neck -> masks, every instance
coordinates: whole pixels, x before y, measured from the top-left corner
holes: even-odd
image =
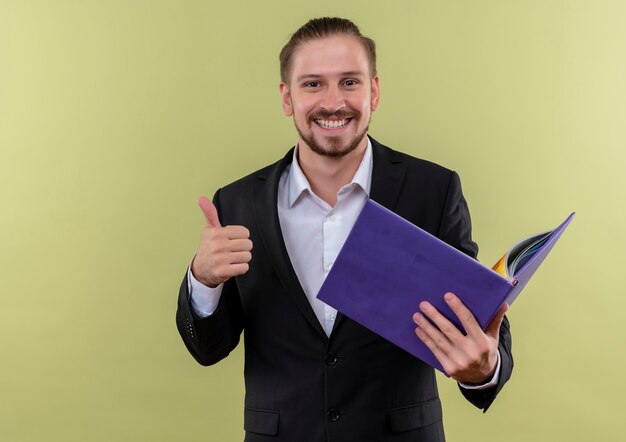
[[[366,150],[368,142],[367,136],[363,140],[356,149],[344,156],[340,157],[331,157],[320,155],[314,152],[301,140],[299,140],[298,157],[298,162],[314,193],[327,203],[333,207],[337,204],[337,194],[342,187],[351,182],[362,160]]]

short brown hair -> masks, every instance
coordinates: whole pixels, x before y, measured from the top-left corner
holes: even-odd
[[[322,39],[338,35],[342,35],[351,36],[355,38],[363,45],[369,60],[370,73],[372,78],[376,75],[376,51],[375,42],[371,39],[362,35],[358,27],[352,22],[346,19],[335,17],[323,17],[310,20],[295,32],[287,43],[282,49],[279,56],[281,81],[286,84],[290,75],[292,57],[295,50],[298,46],[312,40]]]

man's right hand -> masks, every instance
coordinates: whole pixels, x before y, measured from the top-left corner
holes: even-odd
[[[198,200],[198,204],[204,215],[206,223],[202,235],[198,251],[192,263],[192,273],[197,280],[208,287],[216,287],[234,276],[243,275],[248,271],[251,258],[252,242],[249,238],[250,234],[249,230],[243,226],[229,226],[221,227],[216,208],[208,198],[201,196]]]

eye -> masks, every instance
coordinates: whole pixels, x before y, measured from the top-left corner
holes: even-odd
[[[352,87],[358,85],[358,81],[353,79],[349,79],[344,81],[344,85],[348,87]]]
[[[316,88],[320,86],[320,83],[317,81],[309,81],[305,83],[304,86],[308,88]]]

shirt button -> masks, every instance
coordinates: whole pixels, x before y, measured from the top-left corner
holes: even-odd
[[[336,218],[335,215],[331,215],[329,218],[330,221],[333,222],[337,219]]]
[[[332,353],[328,353],[325,358],[325,360],[326,364],[331,366],[335,365],[338,361],[338,357],[336,354]]]
[[[340,418],[340,414],[338,410],[334,409],[329,409],[327,413],[327,417],[329,421],[334,422],[338,421]]]

